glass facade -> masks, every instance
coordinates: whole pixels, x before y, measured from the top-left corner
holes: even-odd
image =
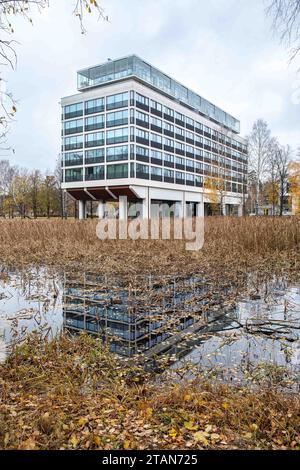
[[[63,182],[92,181],[111,179],[135,178],[193,187],[203,187],[204,178],[222,176],[226,178],[228,191],[241,194],[246,192],[247,165],[247,150],[246,145],[236,140],[234,133],[229,135],[225,128],[213,129],[190,117],[138,93],[132,91],[86,101],[63,107],[62,120]],[[80,110],[82,117],[74,116]],[[72,117],[66,118],[71,113]]]
[[[108,62],[104,64],[86,69],[78,72],[78,89],[83,90],[92,87],[98,86],[112,81],[134,76],[147,83],[176,100],[191,107],[201,114],[222,125],[227,127],[237,133],[240,133],[240,122],[236,119],[189,89],[168,76],[149,64],[134,55],[117,60]],[[147,105],[149,107],[149,99]]]

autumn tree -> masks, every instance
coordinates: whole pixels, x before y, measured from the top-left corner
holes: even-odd
[[[271,179],[264,184],[263,189],[263,194],[266,201],[266,202],[272,206],[272,215],[276,215],[276,208],[278,207],[280,198],[280,189],[279,185],[278,180],[275,180]]]
[[[218,176],[210,177],[206,177],[204,181],[204,187],[206,191],[206,195],[213,207],[213,211],[216,213],[219,212],[219,215],[224,215],[224,208],[226,192],[226,181],[224,176],[220,172]]]
[[[288,179],[289,191],[290,203],[292,207],[293,213],[296,215],[300,215],[300,163],[297,161],[293,161],[289,163],[289,174]]]
[[[40,171],[38,170],[34,170],[29,176],[29,192],[30,204],[34,219],[35,218],[37,218],[40,204],[40,193],[42,185],[42,176]]]

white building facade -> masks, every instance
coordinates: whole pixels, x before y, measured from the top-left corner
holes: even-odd
[[[221,178],[226,182],[225,195],[222,199],[223,213],[235,213],[241,215],[243,202],[247,191],[247,178],[248,162],[246,142],[239,134],[240,122],[234,118],[136,56],[130,56],[86,69],[78,72],[78,94],[62,98],[62,188],[79,203],[79,218],[84,219],[86,215],[86,205],[88,201],[97,201],[99,219],[106,215],[105,205],[110,202],[119,203],[119,218],[127,219],[128,210],[133,203],[140,203],[142,218],[150,218],[153,214],[152,207],[169,206],[173,208],[174,216],[184,217],[188,211],[194,215],[204,215],[204,206],[212,201],[204,182],[211,178]]]

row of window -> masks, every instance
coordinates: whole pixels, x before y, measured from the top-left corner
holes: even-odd
[[[205,158],[211,160],[223,160],[225,165],[227,160],[224,156],[219,154],[217,149],[207,144],[211,142],[197,143],[201,148],[193,146],[180,142],[137,128],[131,127],[130,130],[130,141],[147,146],[151,145],[151,148],[161,149],[174,154],[202,160]],[[65,151],[78,150],[83,148],[84,138],[85,140],[85,148],[123,143],[127,143],[129,139],[128,128],[123,128],[119,129],[114,129],[104,132],[104,131],[82,135],[64,137],[64,145],[62,150]],[[246,171],[247,166],[237,162],[232,162],[233,164],[238,165],[240,169]],[[207,151],[203,152],[202,147],[209,150],[216,155],[212,155]],[[236,158],[233,154],[231,158]],[[227,161],[229,166],[231,162]]]
[[[224,145],[233,146],[238,150],[246,153],[247,146],[203,124],[153,100],[136,92],[130,91],[130,105],[134,105],[141,109],[166,120],[176,125],[179,135],[180,133],[179,128],[181,127],[190,131],[206,135],[209,138],[224,143]],[[110,110],[128,106],[129,102],[129,91],[106,97],[96,99],[70,105],[64,106],[63,115],[64,120],[83,116],[83,109],[86,114],[95,114],[106,110]],[[149,122],[149,116],[139,111],[138,119],[146,123]],[[156,123],[159,127],[161,119],[157,119]],[[172,132],[172,126],[168,129]]]
[[[204,163],[199,161],[181,157],[140,146],[136,146],[130,145],[130,159],[142,162],[163,166],[201,173],[205,172],[214,174],[217,170],[225,172],[231,178],[242,180],[246,177],[240,172],[243,172],[243,165],[232,161],[232,165],[227,165],[225,159],[221,157],[213,159],[213,155],[204,153]],[[87,164],[101,163],[115,161],[128,160],[129,156],[128,145],[118,146],[85,150],[85,160],[83,157],[83,151],[79,151],[64,153],[63,166],[76,166],[83,165],[83,161]],[[211,158],[205,158],[209,156]]]
[[[69,121],[64,121],[64,134],[67,135],[71,134],[82,133],[83,131],[87,132],[104,128],[106,122],[106,127],[110,127],[126,125],[128,124],[128,110],[124,110],[106,114],[106,120],[104,114],[93,116],[84,119],[77,119]]]
[[[169,168],[192,172],[198,174],[217,175],[222,174],[226,179],[240,181],[242,182],[246,177],[237,171],[236,167],[227,168],[225,167],[215,166],[200,162],[152,150],[137,146],[135,150],[131,147],[130,155],[130,159],[145,163],[149,163]],[[116,161],[129,160],[128,145],[122,146],[106,147],[106,161],[104,148],[88,150],[85,153],[85,161],[83,158],[83,152],[72,152],[64,154],[64,159],[63,166],[82,166],[84,161],[85,165],[107,163]]]
[[[106,97],[106,105],[105,103],[105,99],[104,97],[91,100],[74,104],[64,106],[63,111],[63,119],[71,119],[77,117],[83,116],[83,109],[85,112],[85,114],[93,114],[101,112],[105,110],[110,110],[128,106],[129,92],[125,92],[114,95]]]
[[[64,172],[64,182],[74,182],[98,180],[111,179],[123,179],[129,177],[129,170],[130,172],[130,178],[136,178],[171,183],[192,186],[203,187],[203,176],[152,166],[137,163],[135,164],[131,163],[129,167],[128,163],[125,164],[116,164],[104,166],[104,165],[82,168],[78,168],[66,169]],[[226,184],[229,192],[230,191],[243,193],[243,188],[242,184],[227,182]]]
[[[123,128],[121,129],[116,129],[106,132],[106,145],[119,143],[128,142],[128,128]],[[105,145],[105,132],[97,132],[95,133],[85,134],[85,147],[96,147]],[[83,149],[83,135],[76,136],[66,137],[64,140],[64,151],[72,150]]]

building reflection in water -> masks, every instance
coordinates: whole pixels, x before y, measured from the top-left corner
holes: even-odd
[[[137,277],[132,280],[119,279],[115,277],[101,276],[86,273],[78,276],[65,274],[64,291],[64,325],[67,330],[75,332],[83,330],[100,336],[104,342],[109,339],[110,351],[126,356],[131,356],[137,353],[143,353],[166,340],[172,336],[177,335],[199,321],[199,303],[205,287],[204,283],[198,277],[188,278]]]

